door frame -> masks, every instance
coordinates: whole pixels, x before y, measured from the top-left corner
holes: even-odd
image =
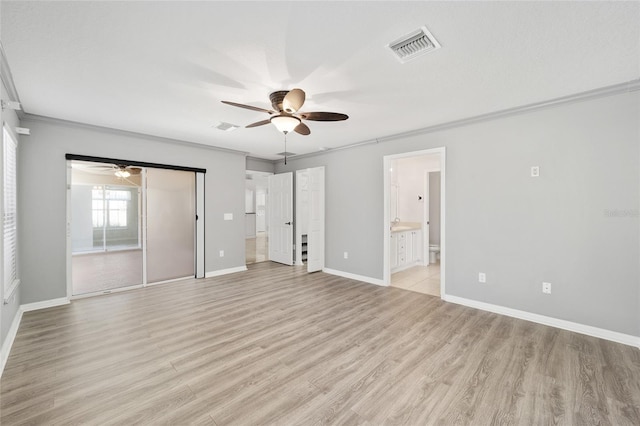
[[[146,245],[146,167],[193,172],[195,181],[195,202],[196,214],[198,218],[195,222],[196,231],[194,241],[195,253],[194,278],[204,278],[205,257],[205,187],[206,169],[125,160],[70,154],[65,154],[66,178],[66,290],[68,300],[90,297],[141,288],[152,285],[181,280],[177,279],[147,284]],[[102,291],[73,296],[72,269],[71,213],[72,209],[71,197],[72,181],[72,162],[76,160],[110,164],[117,163],[135,165],[143,168],[140,193],[142,212],[141,222],[142,230],[141,236],[142,240],[143,274],[143,283],[136,285],[113,289],[106,292]]]
[[[440,166],[441,180],[440,184],[441,194],[441,205],[440,210],[441,214],[440,225],[441,232],[440,251],[440,296],[442,300],[446,294],[445,275],[446,267],[446,155],[446,147],[437,147],[437,148],[408,152],[385,156],[383,158],[383,191],[384,195],[383,218],[383,284],[388,287],[391,283],[390,252],[390,237],[391,233],[390,226],[391,221],[390,214],[390,186],[391,182],[390,169],[393,160],[410,157],[415,157],[436,154],[440,154]],[[425,244],[427,250],[423,255],[428,256],[428,241]]]

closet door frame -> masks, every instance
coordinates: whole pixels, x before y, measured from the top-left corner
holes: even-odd
[[[143,168],[141,193],[142,203],[142,225],[143,273],[143,284],[111,290],[110,293],[130,290],[147,286],[146,243],[146,172],[145,168],[154,168],[183,171],[194,172],[195,186],[196,219],[195,224],[195,238],[194,242],[195,254],[194,278],[205,278],[205,179],[206,169],[182,166],[127,160],[72,154],[67,153],[65,157],[66,161],[66,181],[67,185],[66,196],[66,271],[67,299],[70,300],[79,298],[95,296],[95,293],[74,296],[72,282],[72,252],[71,229],[71,210],[72,160],[112,164],[125,164]]]

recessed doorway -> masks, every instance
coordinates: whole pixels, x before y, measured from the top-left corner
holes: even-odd
[[[445,200],[445,148],[437,148],[384,157],[384,182],[385,206],[384,251],[385,255],[384,276],[386,285],[425,294],[441,297],[445,294],[444,270],[445,254],[444,222]]]
[[[245,181],[245,263],[250,264],[262,262],[269,260],[268,256],[269,250],[268,218],[269,186],[269,177],[274,173],[247,170]]]

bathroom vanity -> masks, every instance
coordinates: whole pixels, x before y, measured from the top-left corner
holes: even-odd
[[[422,230],[420,224],[402,223],[391,227],[390,242],[390,263],[391,273],[397,272],[422,263]]]

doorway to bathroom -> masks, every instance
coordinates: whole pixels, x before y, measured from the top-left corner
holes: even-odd
[[[444,273],[445,251],[444,226],[445,196],[445,147],[399,154],[384,157],[384,201],[385,205],[384,220],[384,251],[385,255],[384,276],[386,285],[438,297],[444,296]]]

